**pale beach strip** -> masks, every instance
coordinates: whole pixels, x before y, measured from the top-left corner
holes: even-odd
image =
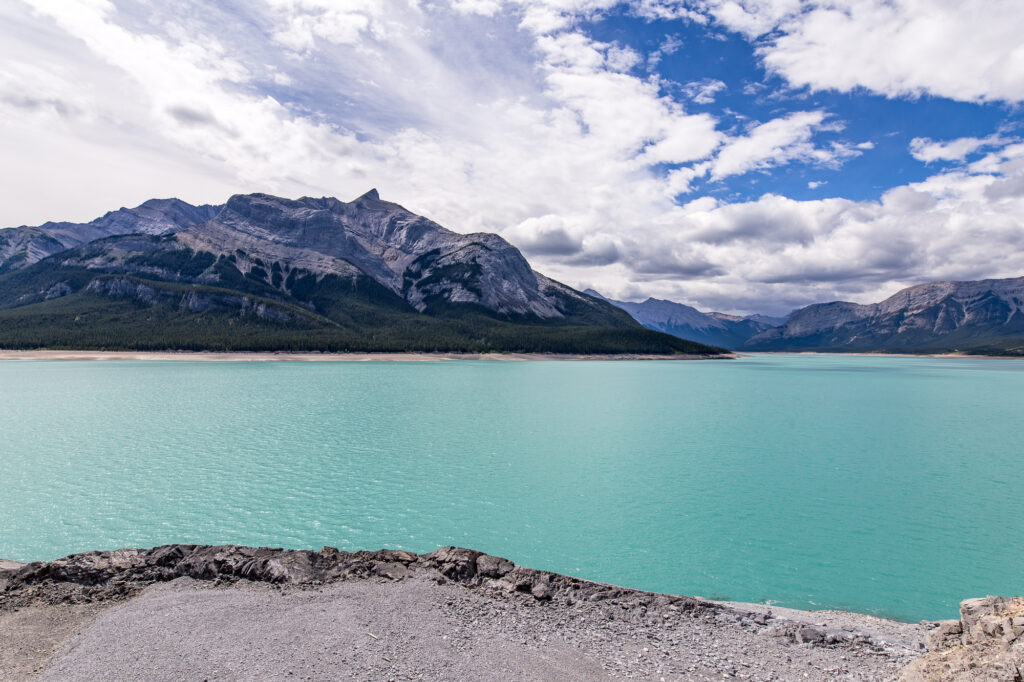
[[[279,361],[304,362],[364,362],[368,361],[435,362],[457,360],[530,361],[615,360],[677,360],[726,359],[739,357],[733,354],[714,356],[690,355],[596,354],[512,353],[428,353],[406,352],[387,353],[339,352],[232,352],[188,351],[114,351],[92,350],[0,350],[0,361],[180,361],[203,362],[256,362]]]

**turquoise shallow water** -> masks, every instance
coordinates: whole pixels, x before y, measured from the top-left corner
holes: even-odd
[[[2,362],[0,374],[0,557],[24,560],[50,559],[78,551],[181,542],[352,549],[394,547],[423,552],[448,543],[476,548],[536,567],[644,589],[807,608],[837,608],[909,619],[953,617],[962,597],[1024,593],[1024,444],[1024,361],[774,355],[711,362],[190,363],[182,362]]]

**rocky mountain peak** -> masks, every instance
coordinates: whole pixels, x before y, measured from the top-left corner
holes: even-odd
[[[579,293],[538,276],[517,249],[496,234],[460,234],[445,228],[394,203],[381,200],[377,191],[373,189],[348,203],[329,197],[291,200],[265,194],[233,195],[217,218],[181,232],[178,240],[190,248],[227,256],[239,250],[266,262],[286,262],[321,275],[348,272],[354,267],[422,311],[441,305],[474,304],[505,315],[532,315],[544,318],[563,317],[563,305],[554,299],[566,296],[580,298]]]
[[[353,203],[368,201],[380,201],[380,197],[377,188],[373,188],[368,191],[356,199]]]
[[[121,208],[107,213],[87,223],[48,222],[36,227],[24,226],[0,230],[0,273],[25,267],[58,252],[102,238],[128,234],[168,235],[209,220],[219,213],[222,207],[208,205],[194,206],[176,198],[163,199],[150,199],[134,208]]]

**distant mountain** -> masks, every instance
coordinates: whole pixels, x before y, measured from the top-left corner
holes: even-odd
[[[789,316],[771,316],[759,314],[755,314],[742,318],[763,324],[767,327],[777,327],[783,325],[787,321]]]
[[[518,250],[496,234],[457,234],[380,197],[374,189],[349,204],[332,198],[283,199],[263,194],[232,196],[224,206],[192,206],[178,200],[151,200],[134,209],[120,209],[86,224],[55,223],[0,231],[0,338],[0,347],[120,348],[161,349],[527,351],[589,353],[684,353],[717,354],[722,351],[645,329],[622,310],[536,273]]]
[[[743,346],[748,339],[774,326],[763,316],[739,317],[716,312],[704,313],[692,307],[672,301],[650,298],[640,303],[624,302],[606,298],[592,289],[586,289],[585,293],[604,300],[624,310],[645,327],[689,340],[730,349],[737,349]]]
[[[1018,278],[960,282],[948,281],[923,284],[905,289],[879,303],[864,305],[846,302],[835,302],[812,305],[795,311],[784,325],[763,332],[751,338],[743,348],[750,350],[800,350],[921,352],[964,351],[978,353],[1007,353],[1024,354],[1024,277]]]

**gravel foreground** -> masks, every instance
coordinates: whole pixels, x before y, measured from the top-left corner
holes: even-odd
[[[610,679],[679,680],[884,680],[897,678],[903,668],[924,653],[930,627],[838,612],[806,612],[755,605],[723,603],[630,590],[517,566],[508,560],[450,546],[425,555],[389,550],[349,554],[332,549],[312,551],[174,545],[152,549],[78,554],[51,563],[0,564],[0,679],[79,680],[339,680],[587,680]]]

